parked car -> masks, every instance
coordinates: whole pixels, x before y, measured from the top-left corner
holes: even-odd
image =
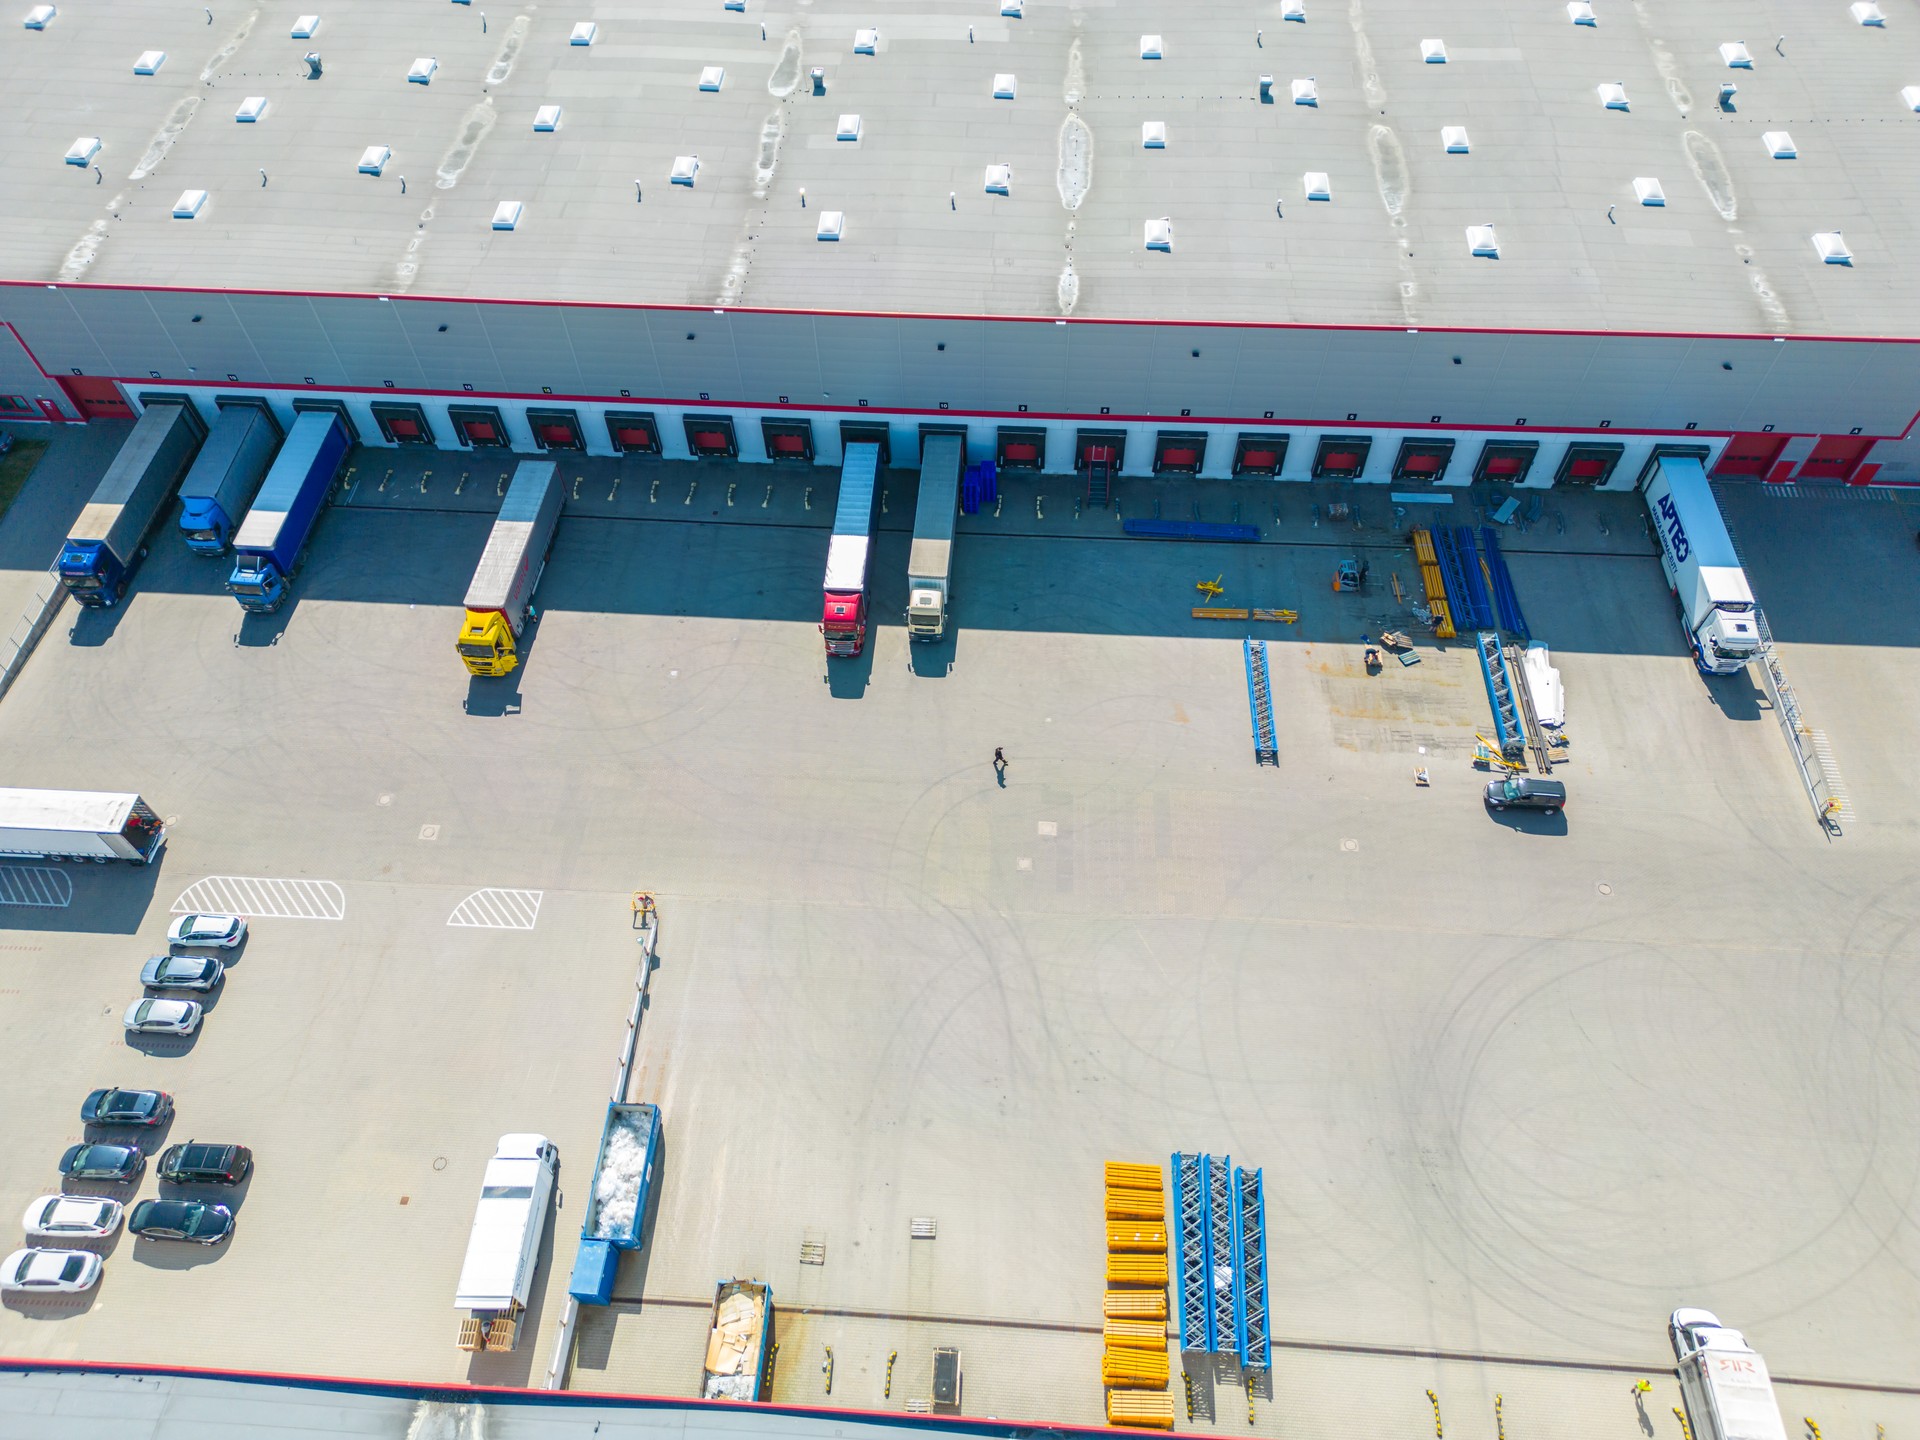
[[[168,937],[171,946],[232,948],[241,944],[247,933],[246,919],[233,915],[190,913],[178,917],[169,928]]]
[[[0,1290],[16,1292],[52,1293],[80,1293],[92,1287],[98,1280],[102,1267],[101,1255],[87,1251],[44,1248],[28,1248],[13,1252],[0,1266]]]
[[[250,1172],[252,1160],[251,1152],[246,1146],[189,1141],[169,1147],[162,1155],[159,1165],[160,1180],[177,1183],[212,1183],[232,1186],[241,1183]]]
[[[173,1098],[165,1091],[108,1088],[92,1091],[83,1102],[80,1115],[83,1125],[124,1125],[155,1127],[165,1124],[174,1112]]]
[[[137,1147],[107,1143],[83,1143],[70,1146],[61,1159],[59,1169],[68,1178],[122,1182],[139,1179],[146,1162],[145,1154]]]
[[[201,1005],[193,1001],[158,998],[145,998],[133,1002],[125,1013],[124,1024],[128,1032],[178,1035],[183,1036],[193,1033],[199,1026],[203,1012]]]
[[[121,1223],[123,1208],[119,1201],[98,1197],[58,1194],[40,1197],[30,1204],[23,1219],[23,1228],[30,1239],[104,1238],[114,1233]]]
[[[145,964],[141,973],[141,984],[147,988],[209,992],[222,982],[224,971],[223,962],[214,956],[187,954],[154,955]]]
[[[231,1234],[235,1220],[228,1206],[191,1200],[148,1199],[140,1202],[134,1207],[128,1222],[129,1232],[142,1239],[187,1241],[208,1245],[220,1243]]]
[[[1566,790],[1563,783],[1555,780],[1521,776],[1511,776],[1488,782],[1485,794],[1486,804],[1493,809],[1534,809],[1548,815],[1557,814],[1565,804]]]
[[[0,455],[4,455],[11,449],[14,442],[14,436],[9,432],[0,431]]]

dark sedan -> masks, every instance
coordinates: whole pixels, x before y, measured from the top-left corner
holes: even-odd
[[[60,1163],[61,1173],[69,1178],[123,1182],[138,1179],[144,1169],[146,1158],[143,1152],[135,1147],[114,1144],[90,1143],[71,1146],[64,1154]]]
[[[233,1230],[234,1218],[228,1206],[189,1200],[168,1200],[146,1199],[135,1205],[128,1222],[128,1230],[141,1239],[186,1241],[207,1245],[217,1244],[227,1239]]]
[[[166,1092],[155,1090],[132,1090],[116,1088],[93,1090],[82,1104],[81,1119],[84,1125],[122,1125],[152,1127],[163,1125],[172,1116],[174,1107],[172,1097]]]

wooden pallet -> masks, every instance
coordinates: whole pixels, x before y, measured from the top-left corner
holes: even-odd
[[[458,1348],[464,1351],[477,1352],[485,1349],[485,1336],[484,1323],[478,1316],[469,1316],[461,1321],[458,1344]]]
[[[1107,1290],[1105,1294],[1103,1313],[1106,1318],[1124,1318],[1165,1322],[1167,1317],[1167,1303],[1164,1291],[1148,1290]]]
[[[1107,1416],[1110,1425],[1172,1430],[1174,1426],[1174,1401],[1172,1393],[1114,1389],[1107,1393]]]

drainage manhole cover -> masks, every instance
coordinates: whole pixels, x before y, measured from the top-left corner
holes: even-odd
[[[1610,896],[1612,893],[1612,888],[1610,884],[1605,882],[1600,882],[1597,887],[1599,894],[1603,896]]]
[[[1357,852],[1359,845],[1357,840],[1349,838],[1341,841],[1341,849],[1345,852]]]

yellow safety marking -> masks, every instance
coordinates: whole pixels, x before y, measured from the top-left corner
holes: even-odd
[[[883,1398],[890,1398],[893,1373],[898,1354],[897,1350],[891,1350],[888,1357]]]
[[[1437,1396],[1433,1390],[1427,1389],[1425,1393],[1429,1399],[1434,1412],[1436,1440],[1442,1440],[1443,1431],[1440,1408],[1438,1404]]]
[[[1673,1412],[1681,1427],[1683,1440],[1692,1440],[1691,1430],[1686,1416],[1680,1407],[1673,1407]]]

